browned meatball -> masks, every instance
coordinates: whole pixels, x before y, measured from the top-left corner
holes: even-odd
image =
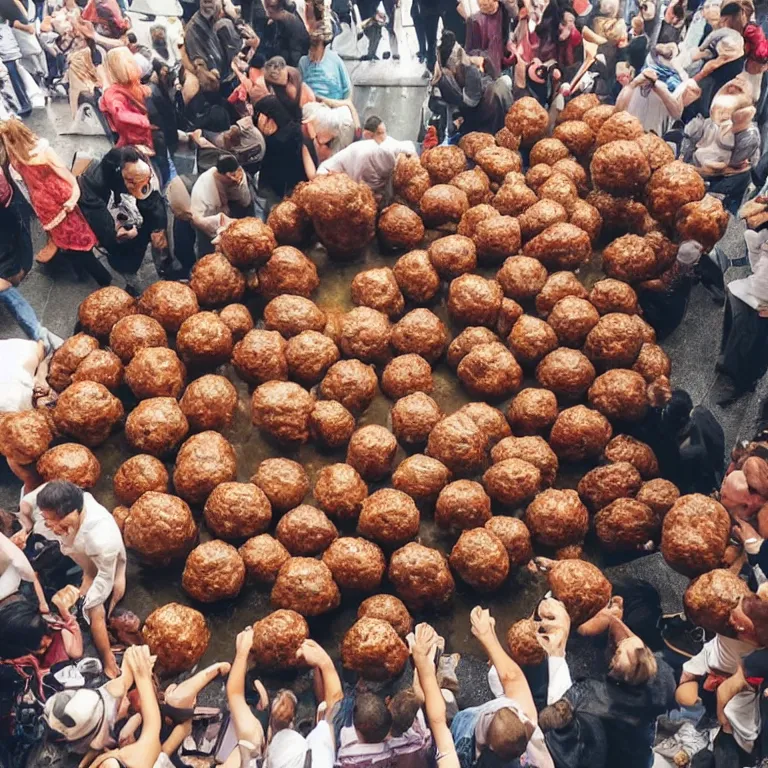
[[[360,674],[363,678],[373,680],[383,680],[397,676],[403,671],[409,656],[408,648],[388,621],[372,618],[361,618],[346,633],[341,646],[341,657],[343,666]]]
[[[411,354],[396,356],[388,363],[383,372],[381,383],[382,389],[387,396],[395,400],[418,391],[430,393],[433,389],[432,370],[428,362],[419,355]]]
[[[657,478],[644,482],[641,486],[636,496],[637,500],[649,506],[661,520],[681,495],[677,487],[669,481],[661,478]]]
[[[593,383],[596,373],[593,365],[585,355],[577,350],[566,348],[558,348],[546,355],[536,367],[536,379],[542,386],[560,396],[571,399],[576,399],[583,395]]]
[[[513,354],[500,342],[478,345],[464,356],[457,368],[457,375],[463,386],[473,395],[485,398],[504,398],[519,388],[522,380],[522,371]]]
[[[557,302],[568,296],[572,296],[583,299],[587,298],[587,291],[572,271],[559,271],[550,275],[536,296],[536,308],[540,315],[546,316],[551,312]]]
[[[497,281],[487,279],[475,274],[465,274],[451,281],[448,294],[448,310],[453,320],[461,324],[470,325],[485,325],[491,327],[495,325],[503,296],[502,288]]]
[[[159,281],[149,286],[142,294],[138,303],[139,311],[155,319],[169,333],[177,333],[183,322],[199,311],[198,300],[193,290],[187,285],[178,282],[166,281]]]
[[[464,152],[467,158],[474,160],[477,152],[482,149],[489,146],[494,146],[496,142],[493,135],[485,132],[473,131],[463,135],[459,141],[459,146]]]
[[[441,320],[432,312],[423,308],[417,308],[406,314],[392,329],[391,342],[395,350],[401,354],[412,353],[422,355],[429,363],[434,363],[442,356],[448,344],[448,332]]]
[[[260,384],[268,381],[279,380],[286,380],[288,376],[288,366],[286,358],[286,342],[277,331],[251,330],[234,346],[232,354],[232,362],[239,376],[250,383]]]
[[[378,619],[389,622],[400,637],[404,638],[413,630],[413,621],[408,610],[402,601],[392,595],[384,594],[378,594],[370,597],[363,601],[359,607],[357,615],[357,619],[368,618]]]
[[[447,353],[447,362],[452,368],[456,368],[465,355],[475,347],[481,344],[497,342],[499,338],[490,329],[483,327],[470,327],[463,330],[450,344]]]
[[[522,363],[531,365],[536,363],[558,347],[557,336],[553,328],[544,321],[529,315],[522,315],[514,325],[507,341],[516,359]]]
[[[61,480],[68,481],[84,489],[89,489],[96,485],[101,473],[101,467],[99,461],[89,449],[76,443],[64,443],[47,450],[37,461],[36,468],[43,481]]]
[[[164,493],[168,490],[169,480],[168,471],[160,460],[150,455],[141,454],[130,458],[120,465],[114,475],[113,480],[113,487],[115,495],[119,502],[127,506],[133,505],[145,492],[152,491]]]
[[[550,435],[550,445],[561,460],[578,461],[599,456],[612,436],[612,429],[607,419],[597,411],[578,405],[561,412],[553,425]]]
[[[258,668],[276,671],[282,671],[295,668],[300,664],[297,653],[302,644],[309,636],[309,628],[304,617],[292,610],[279,609],[253,624],[253,632],[252,654]]]
[[[219,313],[220,318],[230,329],[234,341],[238,343],[254,326],[253,319],[247,307],[242,304],[230,304],[222,309]]]
[[[266,264],[258,270],[259,290],[265,298],[271,299],[281,294],[292,294],[309,298],[319,284],[319,280],[315,264],[296,248],[289,245],[275,248]]]
[[[747,585],[737,574],[725,569],[716,569],[699,576],[690,583],[684,595],[685,616],[696,625],[710,632],[734,638],[734,630],[730,620],[732,611],[737,607],[743,598],[753,594]]]
[[[404,299],[396,280],[393,271],[388,267],[384,267],[362,271],[353,278],[351,285],[351,295],[353,303],[359,306],[366,306],[383,313],[392,318],[402,314],[404,307]]]
[[[326,550],[338,536],[337,529],[324,513],[311,505],[303,504],[283,515],[276,528],[276,537],[293,556],[309,556],[319,554]]]
[[[339,351],[334,342],[326,336],[316,331],[305,331],[288,340],[285,346],[285,357],[290,375],[305,384],[311,385],[321,380],[329,369],[339,358]]]
[[[302,244],[308,239],[311,228],[311,222],[298,205],[293,201],[289,199],[280,202],[272,208],[267,219],[267,226],[272,229],[276,241],[282,245],[290,245],[297,246]]]
[[[457,229],[457,234],[471,238],[474,240],[477,228],[481,222],[501,215],[497,209],[491,205],[485,203],[481,203],[469,208],[463,215]]]
[[[525,176],[525,181],[527,185],[538,193],[539,187],[551,177],[554,172],[551,166],[547,164],[540,163],[538,164],[532,164]]]
[[[439,460],[454,474],[463,477],[477,474],[483,470],[487,462],[487,439],[481,428],[467,415],[457,412],[443,419],[436,424],[429,435],[427,447],[427,454]]]
[[[322,559],[332,572],[334,579],[341,589],[346,589],[370,592],[378,589],[386,571],[386,561],[383,553],[377,545],[363,538],[343,537],[333,541],[323,555]]]
[[[523,251],[525,255],[538,259],[548,268],[564,270],[575,269],[586,263],[591,258],[592,252],[590,239],[586,232],[571,224],[565,222],[552,225],[525,244]]]
[[[720,239],[724,236],[729,220],[728,212],[724,209],[721,201],[711,195],[707,195],[699,201],[687,203],[677,213],[675,219],[675,228],[680,240],[695,240],[701,244],[705,252],[711,250]]]
[[[418,535],[420,519],[419,510],[412,498],[403,492],[389,488],[384,488],[368,496],[363,502],[358,524],[359,533],[383,546],[392,547],[401,545]]]
[[[620,280],[608,278],[599,281],[594,285],[589,295],[589,300],[595,307],[601,315],[612,313],[636,314],[639,310],[637,294],[629,284]]]
[[[667,223],[673,222],[678,212],[684,205],[701,200],[706,193],[704,181],[698,171],[691,165],[677,160],[662,167],[653,173],[646,190],[648,210],[655,219]]]
[[[646,444],[628,435],[617,435],[606,445],[604,453],[606,459],[610,462],[627,461],[637,468],[642,478],[646,480],[657,476],[659,472],[658,461],[652,449]]]
[[[372,308],[364,306],[355,308],[346,314],[343,321],[340,347],[344,354],[370,363],[383,362],[390,356],[390,337],[392,333],[392,328],[386,315]]]
[[[251,415],[253,424],[270,436],[280,442],[304,444],[309,438],[309,418],[315,404],[314,396],[294,382],[271,381],[261,385],[254,391],[251,401]]]
[[[688,494],[680,497],[665,515],[662,532],[661,550],[665,560],[670,567],[688,576],[694,576],[711,570],[719,566],[728,543],[730,532],[730,519],[726,510],[721,504],[710,497],[699,494]]]
[[[578,199],[578,191],[576,186],[569,176],[558,172],[553,172],[551,176],[537,189],[537,193],[541,199],[548,199],[560,203],[569,214]]]
[[[554,200],[548,199],[543,199],[532,205],[519,215],[518,220],[523,240],[530,240],[555,224],[568,222],[568,213],[562,204]]]
[[[658,270],[656,257],[653,249],[644,238],[637,235],[629,234],[616,239],[603,250],[603,268],[606,274],[610,277],[629,282],[645,280],[654,276]]]
[[[649,179],[651,174],[651,169],[643,151],[635,141],[619,140],[610,142],[600,145],[592,157],[590,165],[591,176],[594,184],[598,187],[612,193],[620,195],[631,195],[642,189]]]
[[[347,463],[356,469],[365,480],[379,480],[391,473],[397,448],[397,442],[393,434],[383,426],[372,424],[360,428],[355,431],[349,441],[347,452]]]
[[[416,392],[399,399],[392,407],[390,413],[393,432],[399,442],[411,445],[425,443],[434,427],[443,417],[443,413],[435,401],[428,395],[422,392]]]
[[[451,473],[442,463],[435,459],[421,454],[411,455],[400,463],[392,476],[392,484],[395,488],[411,497],[417,504],[421,503],[427,505],[434,503],[441,491],[451,479]]]
[[[366,410],[375,397],[377,390],[377,379],[373,367],[365,364],[356,360],[341,360],[330,367],[320,386],[320,392],[323,397],[336,400],[349,409],[358,413]]]
[[[394,265],[392,269],[395,279],[402,293],[410,300],[417,303],[424,303],[430,301],[436,294],[440,287],[440,278],[431,261],[427,252],[423,250],[414,250],[401,256]]]
[[[125,430],[129,445],[135,449],[156,456],[162,456],[173,451],[178,444],[182,441],[189,431],[189,424],[177,401],[173,398],[161,397],[143,400],[126,418]]]
[[[510,216],[517,216],[522,214],[538,202],[538,197],[535,192],[523,183],[505,183],[499,189],[492,201],[493,208],[500,214]]]
[[[157,663],[166,673],[171,674],[187,671],[195,667],[206,652],[210,638],[210,633],[204,616],[198,611],[178,603],[169,603],[154,610],[147,618],[142,629],[143,638],[149,646],[151,653],[157,657]]]
[[[83,381],[93,381],[101,384],[111,391],[115,390],[122,384],[124,373],[123,365],[118,356],[107,350],[98,349],[88,354],[78,366],[71,377],[72,382]]]
[[[389,563],[388,576],[399,595],[411,609],[418,610],[428,607],[439,608],[451,601],[455,590],[455,584],[446,560],[440,551],[412,542],[393,553]]]
[[[530,146],[546,135],[549,119],[546,111],[533,97],[524,97],[515,101],[509,109],[505,118],[505,127],[513,134],[520,137],[522,146]]]
[[[186,440],[178,452],[173,478],[173,482],[177,493],[188,502],[196,504],[202,503],[218,484],[235,480],[237,475],[237,466],[234,448],[222,435],[213,431],[207,431],[194,435]]]
[[[572,544],[581,543],[588,529],[589,519],[586,507],[582,504],[576,491],[549,489],[538,494],[528,507],[525,514],[525,523],[533,538],[542,545],[559,548]]]
[[[597,134],[597,143],[598,147],[616,141],[631,141],[643,135],[644,131],[642,124],[639,119],[627,112],[623,111],[619,111],[610,116],[601,126]]]
[[[496,144],[509,149],[516,150],[520,147],[521,140],[520,136],[514,134],[505,127],[502,127],[494,136]]]
[[[289,560],[291,556],[282,544],[268,534],[262,534],[249,539],[238,550],[245,564],[248,580],[262,584],[274,584],[278,573],[283,564]]]
[[[466,157],[463,150],[459,146],[451,145],[443,145],[424,151],[420,158],[422,166],[428,171],[432,184],[446,184],[455,176],[466,169]]]
[[[489,444],[494,445],[502,439],[511,435],[511,430],[502,412],[484,402],[473,402],[465,405],[459,411],[472,419],[484,433]]]
[[[512,659],[520,665],[539,665],[547,658],[545,650],[538,640],[538,625],[533,619],[527,618],[518,621],[511,626],[507,633],[507,643]]]
[[[430,187],[429,174],[421,164],[419,158],[413,155],[402,154],[397,160],[393,174],[393,188],[395,195],[402,198],[408,205],[417,206],[425,191]]]
[[[648,407],[644,378],[636,372],[623,369],[612,369],[598,377],[590,388],[588,395],[589,401],[592,406],[609,418],[622,421],[639,421],[644,417]]]
[[[233,338],[229,328],[214,312],[201,312],[192,316],[183,322],[176,337],[176,347],[180,357],[189,365],[199,366],[214,367],[228,360],[233,352]]]
[[[661,526],[661,519],[648,506],[632,498],[618,498],[600,510],[595,517],[595,532],[602,545],[609,551],[628,551],[641,549],[644,545],[658,537]]]
[[[149,398],[162,397],[180,397],[186,384],[186,368],[175,352],[167,347],[150,347],[139,349],[125,369],[125,380],[136,398],[141,400]]]
[[[237,597],[245,581],[245,565],[237,550],[231,545],[219,540],[211,540],[196,547],[188,556],[182,576],[182,587],[193,599],[206,603]]]
[[[542,483],[541,471],[533,464],[520,458],[510,458],[497,461],[483,474],[483,483],[488,494],[493,500],[505,506],[512,507],[517,507],[527,502],[541,489]]]
[[[317,442],[329,448],[338,448],[346,444],[351,437],[356,427],[354,415],[340,403],[335,401],[317,401],[314,406],[309,419],[309,427],[311,438]]]
[[[451,566],[467,584],[482,592],[493,591],[501,587],[509,573],[509,557],[503,543],[490,531],[483,527],[464,531],[452,549],[449,560]]]
[[[510,403],[507,415],[514,432],[521,435],[531,435],[548,430],[554,422],[558,412],[556,395],[548,389],[526,388],[516,395]]]
[[[602,230],[603,220],[601,215],[597,208],[583,200],[578,200],[574,202],[570,212],[569,223],[576,226],[584,231],[589,235],[590,241],[594,244],[598,238]]]
[[[174,561],[187,556],[197,541],[198,530],[188,504],[179,497],[156,491],[148,491],[133,503],[123,524],[123,536],[127,547],[137,552],[143,560],[154,565],[166,565]]]
[[[451,279],[476,268],[477,264],[476,246],[470,238],[462,235],[451,235],[438,239],[431,243],[428,249],[429,258],[440,276],[446,279]]]
[[[648,211],[642,203],[628,197],[616,197],[601,190],[594,190],[587,195],[586,201],[597,209],[602,217],[605,229],[614,232],[623,233],[628,232],[642,232],[648,216]]]
[[[560,173],[568,177],[575,185],[580,194],[585,193],[588,187],[588,180],[587,173],[582,165],[577,161],[570,157],[557,160],[552,167],[556,173]],[[573,205],[575,206],[583,201],[574,201]],[[573,217],[573,208],[570,212]]]
[[[553,138],[544,138],[539,141],[531,148],[529,156],[529,162],[531,166],[542,163],[552,166],[559,160],[570,157],[570,153],[566,146],[559,139]]]
[[[494,181],[498,183],[503,182],[507,174],[511,172],[518,172],[522,170],[522,159],[519,152],[499,146],[490,146],[483,149],[477,153],[475,160],[485,173]]]
[[[435,509],[435,522],[439,527],[453,531],[472,529],[481,526],[491,518],[491,500],[481,484],[470,480],[457,480],[446,485],[441,491],[438,497]]]
[[[507,297],[523,302],[529,300],[541,291],[547,279],[547,271],[538,260],[525,256],[512,256],[505,261],[497,273],[496,278]]]
[[[615,113],[615,106],[606,104],[599,104],[592,107],[585,112],[581,118],[592,130],[596,135],[605,121]]]
[[[280,569],[271,594],[271,602],[273,606],[293,610],[307,617],[321,615],[338,607],[340,603],[340,593],[329,568],[323,562],[310,558],[291,557]]]
[[[113,327],[121,318],[138,313],[137,301],[125,291],[115,286],[107,286],[97,290],[84,299],[78,310],[78,320],[83,330],[92,335],[104,339],[108,338]]]
[[[115,426],[124,416],[123,404],[101,384],[89,381],[75,382],[58,397],[53,413],[53,419],[57,429],[61,432],[71,436],[86,445],[91,447],[99,445],[105,441]]]
[[[517,220],[510,216],[495,216],[482,221],[477,225],[473,239],[477,247],[478,256],[484,261],[497,263],[519,251],[521,243],[520,226]]]
[[[425,224],[429,227],[438,227],[453,222],[458,224],[464,212],[469,208],[469,201],[465,192],[452,185],[446,184],[439,184],[426,190],[419,201],[420,212]]]
[[[197,261],[191,271],[189,285],[194,292],[201,306],[212,307],[239,301],[245,293],[245,279],[242,273],[235,267],[221,253],[213,253],[204,256]]]
[[[324,467],[318,473],[313,491],[313,496],[320,507],[324,512],[342,522],[351,521],[357,521],[364,501],[368,495],[368,486],[357,471],[352,466],[342,463],[337,463]]]
[[[673,151],[667,142],[661,137],[653,133],[646,133],[634,139],[643,152],[652,172],[675,160],[675,156]]]
[[[476,206],[480,204],[487,203],[493,196],[490,186],[490,180],[487,174],[479,166],[470,170],[461,172],[448,182],[454,186],[466,193],[470,206]]]
[[[238,402],[238,396],[235,388],[229,380],[222,376],[210,374],[201,377],[192,382],[185,390],[179,404],[181,409],[188,421],[191,429],[195,431],[212,430],[219,430],[231,425]]]
[[[631,366],[639,353],[643,340],[634,321],[632,316],[620,313],[610,313],[603,316],[587,336],[584,347],[584,352],[594,363],[607,367]]]
[[[486,521],[484,527],[496,536],[502,543],[507,551],[511,566],[518,567],[524,565],[530,561],[533,555],[530,532],[523,521],[514,517],[496,516]]]
[[[640,475],[636,468],[627,462],[619,462],[597,467],[581,477],[578,486],[578,492],[582,500],[593,511],[599,510],[619,498],[635,496],[642,483]]]
[[[595,134],[593,130],[586,121],[576,120],[570,120],[557,125],[553,132],[553,136],[561,141],[568,149],[571,152],[578,157],[586,156],[591,150],[595,141]]]
[[[297,335],[305,330],[323,331],[326,323],[325,313],[312,301],[300,296],[284,294],[276,297],[269,302],[264,309],[264,323],[267,330],[276,330],[285,338]]]
[[[656,341],[656,333],[652,326],[646,321],[638,315],[632,315],[631,318],[643,342],[643,343],[654,344]]]
[[[284,512],[300,505],[309,490],[309,478],[300,463],[284,458],[275,458],[262,461],[250,481],[259,487],[267,496],[274,510]]]
[[[580,347],[593,327],[599,322],[600,315],[593,305],[585,299],[569,296],[558,301],[552,309],[548,317],[547,321],[556,333],[560,344],[571,347]]]
[[[271,504],[262,490],[252,483],[224,482],[213,489],[205,504],[204,513],[206,525],[216,536],[227,539],[241,539],[265,532],[269,527],[272,517]]]
[[[219,245],[220,250],[234,266],[241,268],[249,268],[256,267],[265,262],[277,245],[276,239],[270,227],[259,219],[254,217],[232,220],[220,236]]]
[[[557,457],[545,440],[539,436],[532,436],[514,437],[510,436],[500,441],[491,451],[491,460],[496,464],[512,459],[521,460],[536,467],[540,473],[540,483],[545,486],[551,486],[554,482],[559,466]]]
[[[583,560],[577,559],[565,559],[555,563],[548,575],[549,583],[555,598],[563,602],[575,627],[579,626],[591,618],[607,605],[611,597],[611,584],[597,567]]]
[[[99,343],[97,339],[84,333],[78,333],[66,340],[53,354],[50,363],[47,381],[54,390],[60,392],[67,388],[72,382],[72,375],[82,361],[92,352],[99,349]],[[141,316],[133,315],[126,319]]]
[[[600,104],[597,94],[581,94],[574,97],[567,102],[564,108],[557,117],[557,124],[567,121],[574,120],[581,120],[588,110]]]

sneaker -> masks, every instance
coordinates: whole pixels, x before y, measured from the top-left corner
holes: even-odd
[[[675,614],[670,616],[663,616],[660,620],[660,627],[662,639],[669,649],[687,658],[691,658],[699,653],[702,649],[706,640],[705,633],[703,629],[694,625],[681,614]]]
[[[103,670],[103,665],[99,659],[92,657],[86,657],[77,662],[76,666],[81,675],[92,675],[97,676],[101,674]]]
[[[440,688],[448,690],[454,693],[458,692],[459,685],[456,671],[461,657],[458,653],[447,655],[442,655],[438,661],[436,677]]]
[[[46,356],[61,347],[64,342],[62,338],[45,328],[43,327],[40,340],[42,340],[45,348]]]

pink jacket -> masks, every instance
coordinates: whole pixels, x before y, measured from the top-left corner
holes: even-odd
[[[145,104],[137,102],[134,95],[121,85],[111,85],[104,93],[99,102],[99,107],[107,119],[110,126],[118,135],[117,147],[141,145],[153,149],[151,126]]]

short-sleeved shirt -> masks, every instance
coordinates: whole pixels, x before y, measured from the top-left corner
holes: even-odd
[[[0,359],[3,363],[0,367],[0,412],[13,412],[32,408],[32,397],[34,386],[34,379],[39,359],[37,342],[23,339],[9,339],[0,341]]]
[[[330,49],[326,48],[322,59],[318,62],[312,62],[308,56],[301,56],[298,66],[305,83],[313,90],[315,94],[321,97],[339,100],[345,99],[349,96],[351,89],[350,79],[345,66],[340,56]]]

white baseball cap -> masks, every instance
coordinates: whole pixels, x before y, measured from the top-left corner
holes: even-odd
[[[56,693],[46,702],[44,710],[44,718],[49,728],[65,737],[68,742],[77,741],[96,734],[99,730],[105,718],[105,709],[104,702],[98,691],[85,688],[74,690],[67,690]]]

